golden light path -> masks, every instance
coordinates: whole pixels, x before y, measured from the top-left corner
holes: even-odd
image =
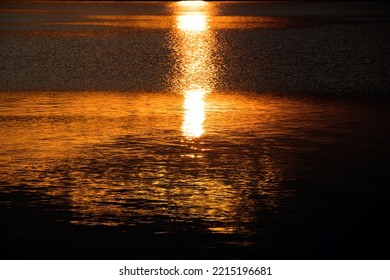
[[[189,14],[185,15],[181,15],[177,17],[177,22],[179,30],[191,32],[189,31],[196,31],[194,32],[201,31],[205,31],[207,28],[207,18],[205,15],[199,14]]]
[[[182,130],[184,135],[188,138],[197,138],[201,136],[204,132],[203,124],[205,119],[205,105],[204,96],[206,95],[206,91],[200,90],[189,90],[184,92],[185,99],[184,100],[184,120],[182,126]]]
[[[211,59],[211,35],[209,31],[207,3],[203,1],[178,1],[176,21],[178,33],[178,57],[179,67],[181,70],[180,77],[178,81],[179,89],[184,94],[183,108],[184,110],[182,128],[182,132],[185,137],[190,140],[201,137],[204,132],[203,126],[206,116],[205,110],[206,104],[204,98],[212,87],[212,79],[213,73]]]
[[[205,1],[197,0],[186,0],[182,1],[178,2],[178,3],[180,6],[189,7],[191,8],[205,6],[207,3]]]
[[[181,129],[185,144],[190,149],[185,153],[180,156],[191,158],[195,158],[199,160],[198,165],[207,164],[203,161],[204,151],[207,148],[202,141],[202,136],[206,133],[204,124],[207,116],[207,108],[206,95],[213,93],[216,73],[215,64],[213,60],[213,52],[216,47],[214,37],[209,24],[209,18],[211,14],[209,3],[202,1],[180,1],[176,7],[176,26],[177,30],[176,35],[176,42],[177,64],[179,71],[176,81],[178,91],[182,93],[184,98],[183,103],[183,120]],[[229,213],[234,213],[236,197],[226,196],[224,202],[219,199],[221,193],[231,194],[233,188],[221,181],[202,176],[198,183],[192,183],[193,187],[186,189],[191,199],[189,202],[182,199],[178,203],[182,205],[193,205],[198,211],[191,213],[197,216],[202,212],[206,218],[214,221],[215,225],[209,228],[213,232],[230,233],[235,231],[236,229],[230,226],[218,226]],[[242,216],[241,220],[246,220]]]

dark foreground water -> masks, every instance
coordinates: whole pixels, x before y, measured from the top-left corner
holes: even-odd
[[[387,222],[390,205],[390,153],[389,100],[390,86],[389,55],[390,13],[384,3],[241,3],[237,2],[185,3],[1,2],[0,7],[0,232],[0,258],[141,259],[211,258],[286,259],[388,259],[389,246]]]

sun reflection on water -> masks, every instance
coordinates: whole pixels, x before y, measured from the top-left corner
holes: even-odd
[[[178,4],[181,6],[194,8],[192,7],[198,7],[205,6],[207,3],[205,1],[197,0],[186,0],[182,1],[178,2]]]
[[[205,108],[206,104],[204,97],[213,90],[214,66],[212,60],[213,37],[208,24],[208,18],[209,12],[207,3],[203,1],[181,1],[175,6],[176,12],[176,26],[177,30],[175,38],[175,49],[178,72],[175,83],[178,91],[182,93],[184,97],[183,104],[183,113],[182,134],[189,140],[193,140],[203,135],[205,131],[203,126],[206,116]]]
[[[207,28],[207,18],[205,15],[199,14],[188,14],[186,15],[181,15],[177,17],[177,20],[178,28],[183,31],[195,31],[193,32],[205,31]]]
[[[203,124],[205,119],[205,104],[204,97],[207,91],[201,90],[189,90],[184,92],[184,119],[182,127],[182,130],[185,136],[189,138],[196,138],[201,136],[204,132]]]
[[[192,200],[181,199],[175,203],[182,205],[190,205],[197,211],[190,213],[198,217],[203,216],[208,220],[213,221],[213,225],[209,227],[210,232],[231,233],[238,230],[244,231],[243,227],[237,226],[226,226],[226,217],[237,214],[237,201],[240,201],[232,184],[217,177],[207,175],[202,172],[205,166],[210,166],[209,150],[214,150],[205,136],[207,132],[206,119],[211,117],[207,112],[209,95],[213,95],[217,73],[215,58],[218,47],[209,23],[211,14],[208,3],[201,1],[183,1],[178,3],[176,13],[176,29],[174,43],[178,73],[174,82],[178,91],[183,95],[183,113],[182,132],[184,149],[181,155],[183,159],[191,162],[191,173],[197,174],[187,188],[182,188]],[[242,215],[239,219],[243,222],[248,219]],[[227,163],[223,161],[217,164],[225,165]],[[221,197],[225,197],[222,202]]]

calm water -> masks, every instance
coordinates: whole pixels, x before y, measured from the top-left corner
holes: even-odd
[[[389,121],[390,58],[388,48],[390,29],[389,15],[383,3],[297,3],[179,2],[173,3],[5,2],[0,5],[0,211],[1,244],[7,249],[0,255],[4,258],[324,258],[384,258],[389,232],[384,223],[389,209],[390,191],[388,187],[390,130]]]

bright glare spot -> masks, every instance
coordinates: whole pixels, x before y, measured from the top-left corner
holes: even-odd
[[[183,31],[205,31],[207,28],[207,17],[204,15],[194,14],[190,14],[188,15],[182,15],[177,17],[177,20],[178,28]]]
[[[203,6],[207,3],[204,1],[198,1],[188,0],[184,0],[186,1],[181,1],[178,3],[182,6],[191,7],[196,7]]]
[[[190,138],[195,138],[200,137],[204,133],[203,124],[205,117],[205,104],[204,97],[207,91],[201,90],[189,90],[184,92],[184,121],[182,127],[183,135]]]

